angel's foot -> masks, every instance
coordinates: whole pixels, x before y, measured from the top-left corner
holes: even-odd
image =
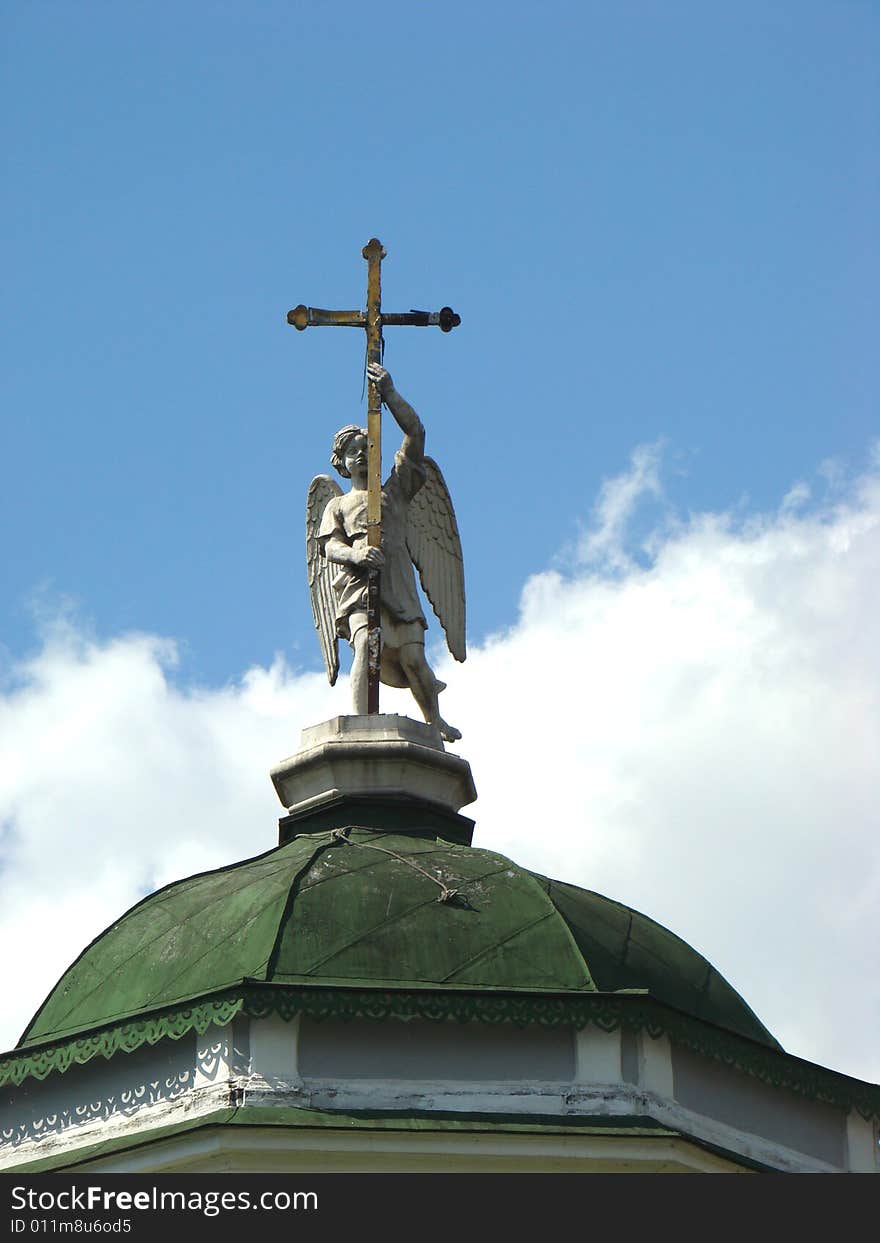
[[[439,730],[441,737],[444,741],[453,742],[461,739],[462,736],[460,731],[446,722],[442,718],[438,718],[435,723]]]
[[[438,695],[447,688],[447,684],[435,678],[435,691]]]

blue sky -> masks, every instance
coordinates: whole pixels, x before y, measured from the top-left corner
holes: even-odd
[[[388,250],[382,283],[386,310],[453,306],[463,319],[457,331],[389,329],[385,362],[422,417],[459,513],[468,591],[469,661],[456,667],[431,649],[476,779],[478,843],[647,911],[707,954],[793,1053],[878,1080],[876,912],[880,898],[880,655],[880,464],[877,415],[878,11],[873,3],[795,1],[500,4],[102,3],[4,5],[0,119],[7,169],[3,193],[3,487],[0,491],[0,942],[27,937],[32,953],[5,965],[5,994],[17,1000],[0,1033],[8,1048],[74,952],[152,887],[271,847],[278,811],[266,772],[296,747],[300,728],[349,709],[345,685],[327,687],[312,623],[304,569],[304,498],[339,426],[362,419],[363,336],[351,330],[293,331],[284,320],[291,306],[358,307],[365,296],[364,242],[378,234]],[[542,808],[540,833],[525,811]]]
[[[457,504],[465,545],[472,638],[511,624],[525,575],[544,566],[578,530],[604,478],[622,469],[634,444],[665,439],[675,467],[674,491],[687,509],[772,504],[829,457],[858,468],[876,428],[877,161],[877,9],[868,4],[762,3],[379,5],[373,19],[352,3],[29,4],[5,6],[3,127],[9,177],[3,203],[5,271],[3,561],[0,640],[12,656],[33,644],[33,598],[51,610],[65,597],[103,634],[134,626],[174,636],[185,646],[181,675],[216,685],[282,650],[297,664],[318,668],[300,553],[303,496],[336,428],[361,412],[361,334],[339,330],[296,334],[283,320],[292,305],[357,306],[364,300],[363,243],[375,233],[386,243],[385,303],[389,310],[452,304],[464,318],[457,333],[389,331],[386,363],[422,415]]]

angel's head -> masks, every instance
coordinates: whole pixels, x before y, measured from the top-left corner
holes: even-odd
[[[350,478],[352,474],[352,466],[360,465],[361,456],[366,466],[367,440],[368,434],[366,428],[351,424],[341,429],[334,437],[330,463],[338,473],[345,478]]]

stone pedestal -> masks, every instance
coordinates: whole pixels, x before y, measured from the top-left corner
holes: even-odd
[[[457,814],[460,808],[474,801],[477,795],[468,761],[446,751],[436,728],[397,714],[380,714],[371,716],[340,716],[302,731],[300,750],[271,769],[271,778],[279,798],[289,814],[280,821],[282,842],[299,832],[310,832],[347,812],[349,820],[356,807],[359,820],[372,819],[378,828],[405,815],[414,816],[441,836],[470,841],[473,822]]]

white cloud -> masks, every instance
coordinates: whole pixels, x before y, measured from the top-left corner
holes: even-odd
[[[515,626],[474,648],[464,668],[441,661],[449,718],[461,726],[481,797],[474,808],[478,844],[510,854],[523,864],[616,897],[673,928],[714,962],[791,1052],[864,1078],[880,1080],[876,1034],[880,991],[874,919],[880,897],[877,772],[880,755],[880,666],[875,630],[880,604],[880,478],[875,469],[819,507],[800,483],[771,515],[675,514],[664,504],[657,447],[636,451],[630,471],[607,484],[568,574],[552,570],[528,580]],[[12,999],[0,1045],[8,1047],[74,952],[143,893],[177,876],[256,853],[271,846],[279,807],[266,775],[273,762],[296,748],[299,728],[347,709],[346,689],[329,690],[322,675],[254,668],[234,687],[194,691],[174,685],[172,644],[137,633],[107,643],[83,639],[68,622],[56,627],[0,700],[1,937],[18,949],[5,960],[5,996]],[[627,534],[645,498],[663,509],[638,564],[629,554]],[[410,710],[405,696],[387,694],[385,710]]]
[[[632,563],[626,549],[628,527],[636,510],[646,497],[662,498],[663,492],[660,480],[661,442],[648,445],[640,445],[633,451],[630,470],[603,482],[594,510],[592,526],[582,540],[577,553],[578,559],[587,564],[596,563],[610,570],[623,570],[631,568]]]

